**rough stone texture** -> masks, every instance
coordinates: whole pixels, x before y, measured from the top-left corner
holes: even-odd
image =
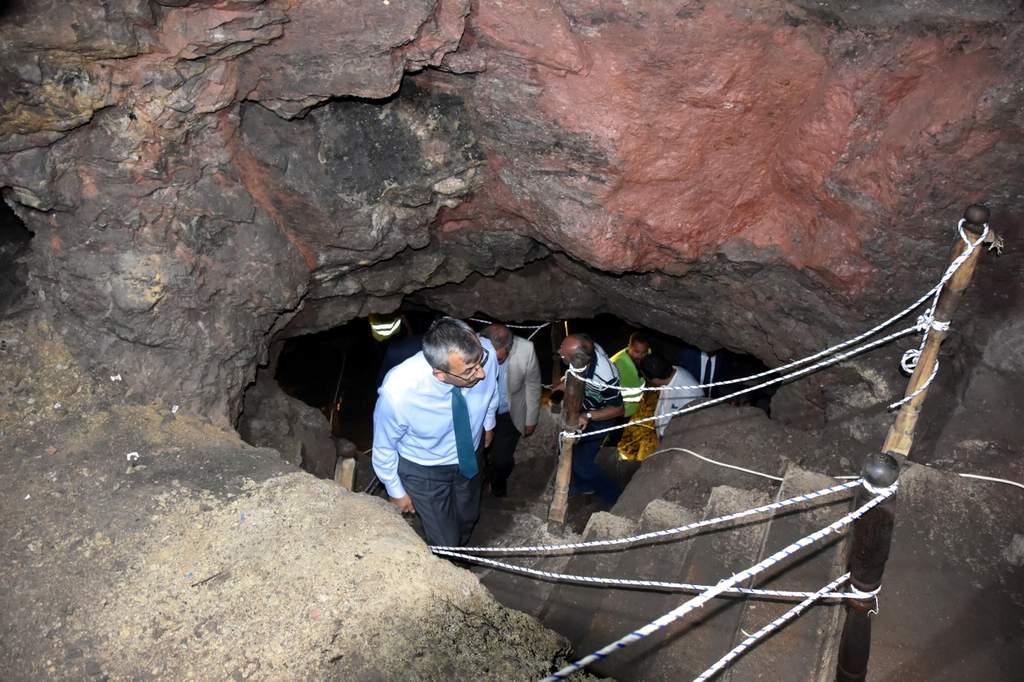
[[[1018,534],[1014,534],[1011,541],[1004,550],[1003,557],[1011,564],[1019,567],[1024,565],[1024,535]]]
[[[1004,230],[1018,222],[1021,89],[1020,12],[1011,2],[810,3],[757,0],[623,6],[599,0],[468,3],[462,0],[335,4],[323,1],[15,3],[3,15],[3,85],[10,94],[0,109],[0,189],[37,237],[28,258],[32,294],[91,360],[121,371],[134,397],[156,394],[222,420],[238,415],[242,392],[275,335],[312,332],[373,311],[393,310],[407,293],[519,267],[556,250],[543,291],[528,279],[496,299],[532,318],[564,309],[564,299],[531,304],[539,293],[577,292],[580,313],[605,311],[711,346],[747,351],[774,365],[840,338],[919,291],[942,267],[951,224],[969,199],[989,200]],[[849,416],[857,400],[823,394],[821,387],[804,383],[790,402],[794,422],[810,407],[812,422]],[[877,425],[854,424],[850,432],[877,434]],[[878,383],[862,375],[855,393]],[[448,289],[431,297],[442,308]]]
[[[897,309],[931,284],[944,266],[953,224],[967,201],[983,200],[994,206],[993,223],[1012,240],[1024,217],[1019,190],[1024,139],[1024,31],[1019,4],[1008,0],[864,2],[762,0],[625,3],[597,0],[329,2],[325,0],[15,0],[0,11],[0,194],[34,236],[27,249],[4,246],[0,259],[17,270],[6,313],[36,314],[63,342],[57,365],[81,363],[92,376],[122,378],[91,393],[53,367],[50,388],[12,382],[3,407],[13,415],[3,432],[31,441],[33,429],[57,416],[143,402],[163,420],[177,404],[183,418],[231,424],[273,340],[332,327],[356,316],[395,309],[408,294],[446,310],[532,320],[607,312],[703,345],[748,352],[775,366],[844,338]],[[965,298],[923,421],[915,457],[1019,478],[1021,259],[1012,253],[999,262],[986,256],[972,291]],[[895,348],[841,370],[782,388],[772,411],[779,421],[825,427],[876,445],[885,416],[870,406],[898,388]],[[833,465],[808,436],[792,440],[805,462]],[[103,674],[105,662],[83,660],[55,675]],[[222,468],[249,460],[233,447],[214,450]],[[14,457],[25,472],[34,467],[24,447]],[[136,631],[122,643],[133,652],[141,645]],[[6,331],[0,350],[21,345]],[[28,636],[63,642],[38,628]],[[71,650],[54,660],[78,660]]]
[[[258,101],[274,111],[290,117],[308,110],[310,106],[341,94],[374,99],[388,98],[399,88],[404,71],[416,71],[428,66],[437,66],[446,55],[458,48],[470,0],[410,0],[403,2],[372,2],[346,3],[342,8],[331,0],[307,0],[299,3],[288,3],[278,11],[288,25],[281,30],[280,38],[242,63],[240,83],[247,99]]]
[[[637,522],[630,519],[623,518],[607,512],[597,512],[591,516],[583,533],[583,537],[587,539],[609,539],[627,536],[635,531],[637,527]]]
[[[385,500],[346,492],[334,482],[319,480],[284,463],[276,451],[248,446],[226,429],[160,405],[123,405],[123,384],[85,369],[73,359],[59,334],[38,316],[0,321],[0,440],[5,444],[0,459],[0,668],[8,680],[65,679],[311,679],[536,680],[563,663],[567,644],[527,615],[497,606],[476,577],[431,554],[409,526]],[[139,452],[139,458],[129,465],[127,452]]]
[[[244,409],[237,426],[240,436],[251,445],[275,449],[292,465],[299,466],[321,478],[331,478],[334,474],[335,465],[339,452],[330,434],[328,420],[320,411],[284,393],[274,380],[272,372],[259,372],[257,381],[245,391]]]
[[[700,514],[695,511],[661,499],[654,499],[644,508],[639,521],[639,531],[644,532],[678,527],[700,520]]]

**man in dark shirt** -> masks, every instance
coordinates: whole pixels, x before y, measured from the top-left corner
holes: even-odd
[[[596,456],[607,434],[586,435],[613,425],[624,413],[618,373],[603,349],[584,334],[571,334],[564,339],[559,351],[562,361],[571,366],[578,367],[585,362],[584,378],[593,379],[607,385],[603,387],[586,384],[581,411],[579,427],[584,435],[576,442],[573,452],[573,475],[570,490],[573,494],[596,492],[607,504],[614,504],[621,492],[620,488],[604,474],[595,461]]]

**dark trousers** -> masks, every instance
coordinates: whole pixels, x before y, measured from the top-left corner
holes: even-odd
[[[624,428],[605,434],[604,445],[611,447],[616,447],[619,443],[624,432]],[[608,426],[615,425],[624,425],[629,421],[629,417],[621,416],[607,422]]]
[[[436,546],[461,546],[467,542],[479,517],[481,484],[483,476],[478,473],[473,479],[467,479],[458,472],[458,465],[426,466],[399,457],[398,474],[403,486],[411,498],[417,514],[420,518],[428,544]],[[482,449],[477,450],[478,465],[480,464]]]
[[[490,482],[492,490],[500,494],[505,492],[507,488],[507,481],[515,466],[514,455],[520,436],[519,432],[514,425],[509,413],[499,413],[496,417],[496,424],[492,443],[487,452],[487,477]]]
[[[572,470],[572,481],[571,488],[575,491],[581,492],[594,491],[605,501],[610,504],[614,504],[622,492],[616,483],[607,477],[595,461],[598,452],[604,440],[605,434],[587,437],[585,433],[606,428],[614,424],[614,420],[591,422],[584,433],[584,437],[577,441],[573,449]]]

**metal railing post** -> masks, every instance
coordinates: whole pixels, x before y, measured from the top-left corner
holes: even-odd
[[[849,563],[850,585],[861,592],[873,592],[880,587],[885,565],[889,555],[894,519],[893,497],[866,512],[854,525]],[[846,618],[840,642],[836,680],[840,682],[853,682],[866,680],[871,640],[871,610],[875,604],[875,598],[847,601]],[[862,478],[874,488],[886,488],[894,484],[898,478],[900,465],[895,458],[887,454],[875,453],[868,457],[863,467]],[[863,486],[856,498],[855,508],[867,503],[874,494]]]

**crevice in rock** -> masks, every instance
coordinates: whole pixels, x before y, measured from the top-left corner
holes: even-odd
[[[25,269],[20,258],[26,254],[34,234],[14,212],[6,202],[0,200],[0,318],[16,310],[27,294]]]

